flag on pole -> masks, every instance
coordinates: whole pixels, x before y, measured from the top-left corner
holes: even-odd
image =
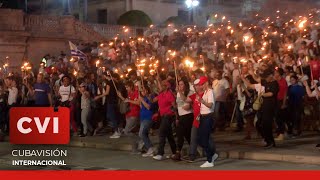
[[[87,60],[87,58],[86,54],[79,50],[78,49],[76,45],[69,41],[70,51],[71,49],[71,55],[77,57],[79,57],[81,60],[81,58],[85,60]]]

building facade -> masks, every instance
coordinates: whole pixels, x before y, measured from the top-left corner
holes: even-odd
[[[185,0],[39,0],[29,0],[28,3],[32,12],[37,14],[42,13],[54,15],[70,14],[83,21],[91,23],[116,24],[119,17],[126,12],[132,10],[140,10],[146,13],[152,20],[154,24],[160,24],[166,21],[170,17],[178,16],[183,19],[187,20],[189,24],[193,23],[201,26],[206,25],[212,15],[218,14],[222,17],[226,15],[226,19],[234,21],[249,17],[254,12],[264,11],[272,14],[277,7],[281,7],[283,9],[288,8],[289,11],[298,11],[304,8],[292,8],[297,4],[301,7],[301,5],[307,5],[314,6],[320,3],[318,0],[236,0],[199,0],[200,4],[199,6],[191,9],[188,9],[185,4]]]

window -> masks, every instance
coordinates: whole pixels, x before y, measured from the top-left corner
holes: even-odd
[[[109,23],[108,22],[108,13],[107,9],[101,9],[97,11],[98,15],[98,23],[105,24]]]

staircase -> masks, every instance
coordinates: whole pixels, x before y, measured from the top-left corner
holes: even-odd
[[[37,37],[47,37],[62,38],[67,40],[80,41],[88,42],[99,41],[103,41],[107,39],[87,25],[77,20],[71,16],[55,16],[33,15],[26,15],[25,18],[25,22],[26,30],[30,32],[32,36]]]

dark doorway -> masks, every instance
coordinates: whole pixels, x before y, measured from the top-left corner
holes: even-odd
[[[109,23],[108,22],[108,13],[107,9],[102,9],[98,10],[98,23],[105,24]]]

